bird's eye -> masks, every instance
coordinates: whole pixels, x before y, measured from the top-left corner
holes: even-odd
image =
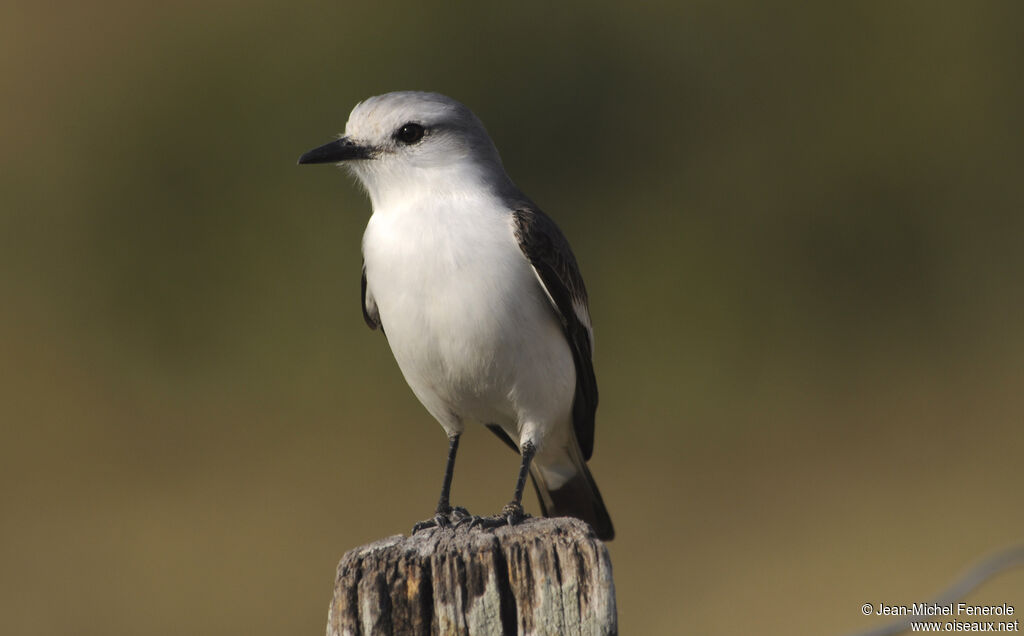
[[[410,122],[405,124],[397,130],[394,136],[396,140],[405,145],[410,145],[419,141],[424,135],[425,131],[424,127],[418,124]]]

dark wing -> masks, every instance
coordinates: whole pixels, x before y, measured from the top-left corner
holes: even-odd
[[[584,459],[589,460],[593,451],[596,407],[598,403],[598,390],[592,362],[593,337],[586,290],[575,259],[567,240],[552,220],[537,208],[524,208],[513,212],[515,233],[522,251],[529,261],[560,319],[573,356],[576,372],[576,387],[573,409],[574,428]]]
[[[378,309],[371,293],[368,293],[367,287],[366,268],[363,263],[361,278],[361,306],[364,319],[366,323],[371,329],[376,330],[379,326],[383,332],[381,325]]]
[[[516,443],[512,439],[499,425],[491,423],[484,425],[504,443],[515,452],[518,454],[520,450]]]

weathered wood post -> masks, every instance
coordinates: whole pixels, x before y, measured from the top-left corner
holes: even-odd
[[[529,519],[516,526],[493,529],[428,529],[408,538],[400,534],[348,551],[339,562],[333,598],[329,609],[327,636],[393,634],[500,634],[617,635],[617,617],[611,563],[607,549],[584,522],[569,518]]]

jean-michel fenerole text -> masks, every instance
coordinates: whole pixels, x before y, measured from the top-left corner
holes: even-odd
[[[914,603],[910,605],[891,605],[880,602],[876,607],[874,613],[879,616],[1010,616],[1015,614],[1015,606],[1005,603],[994,605],[974,605],[961,602],[957,603]]]

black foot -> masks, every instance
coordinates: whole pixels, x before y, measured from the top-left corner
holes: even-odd
[[[456,523],[457,527],[467,523],[470,529],[475,528],[490,529],[507,526],[515,526],[531,516],[523,511],[521,504],[513,501],[503,507],[502,511],[498,515],[483,517],[472,515]]]
[[[504,516],[510,526],[516,525],[520,523],[524,520],[529,517],[524,511],[522,506],[519,502],[513,501],[505,505],[502,510],[501,515]]]
[[[464,507],[451,507],[446,511],[439,511],[431,518],[415,523],[412,529],[412,534],[430,528],[453,528],[465,522],[464,521],[473,517]]]
[[[451,525],[446,515],[438,513],[432,518],[417,522],[412,528],[412,534],[415,534],[423,530],[436,527],[439,528],[449,527]]]

